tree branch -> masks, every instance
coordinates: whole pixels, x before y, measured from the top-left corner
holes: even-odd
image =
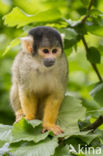
[[[93,133],[97,128],[103,124],[103,116],[100,116],[95,122],[86,128],[85,127],[82,131],[92,130]]]
[[[101,82],[102,82],[102,78],[96,65],[97,64],[91,63],[92,66],[98,77],[100,81]],[[88,46],[84,37],[83,35],[82,40],[82,41],[84,45],[86,51],[88,54]]]
[[[91,0],[89,5],[87,11],[90,11],[91,8],[94,1],[95,0]],[[84,17],[81,22],[84,23],[85,23],[86,19],[90,16],[88,15],[84,16]]]

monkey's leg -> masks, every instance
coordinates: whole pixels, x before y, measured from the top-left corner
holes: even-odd
[[[16,122],[17,122],[24,116],[21,106],[19,98],[18,87],[18,86],[16,83],[12,85],[10,93],[10,99],[11,105],[15,113],[16,117]]]
[[[46,101],[44,110],[43,125],[43,132],[45,132],[47,130],[51,130],[53,131],[55,135],[57,135],[64,132],[63,131],[57,124],[56,126],[56,122],[60,106],[62,102],[63,98],[64,97],[56,96],[51,96],[47,98]]]
[[[28,95],[25,91],[21,90],[20,90],[19,94],[20,93],[19,97],[20,95],[20,100],[22,109],[26,119],[29,120],[33,120],[35,118],[37,107],[37,98],[33,95],[32,94]]]

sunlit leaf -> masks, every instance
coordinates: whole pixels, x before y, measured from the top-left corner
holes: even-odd
[[[10,13],[4,16],[5,23],[4,21],[4,23],[9,26],[17,26],[19,27],[24,26],[30,23],[39,22],[47,22],[54,21],[61,18],[61,14],[59,10],[55,9],[53,9],[37,13],[38,14],[32,15],[26,14],[24,11],[17,7],[15,7]]]
[[[17,39],[12,40],[8,46],[6,48],[3,54],[3,56],[12,48],[20,43],[20,39],[16,38]]]

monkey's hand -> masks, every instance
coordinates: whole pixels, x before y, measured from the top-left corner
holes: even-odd
[[[22,109],[21,109],[17,111],[16,114],[16,119],[15,123],[19,121],[19,119],[20,121],[23,116],[24,118],[24,115]]]
[[[43,130],[42,131],[43,133],[47,131],[48,130],[54,131],[52,132],[56,135],[58,135],[64,132],[58,125],[52,124],[46,124],[44,125],[43,126]]]

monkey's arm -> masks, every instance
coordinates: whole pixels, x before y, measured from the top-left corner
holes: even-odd
[[[63,131],[60,127],[56,125],[56,122],[60,106],[63,100],[63,93],[61,96],[59,95],[56,96],[55,94],[50,96],[46,99],[44,111],[43,124],[43,132],[47,130],[51,130],[53,131],[55,135],[57,135],[63,132]]]

